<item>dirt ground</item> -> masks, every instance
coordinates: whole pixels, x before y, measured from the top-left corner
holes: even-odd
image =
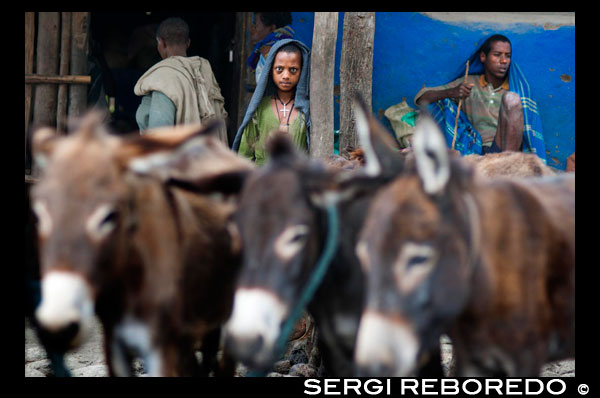
[[[65,362],[74,377],[107,377],[107,369],[104,359],[104,354],[102,346],[102,328],[99,322],[95,319],[95,326],[89,339],[82,346],[66,355]],[[46,353],[40,345],[36,335],[26,318],[25,325],[25,377],[46,377],[52,375]],[[575,377],[575,360],[566,360],[547,364],[544,368],[540,376],[545,377]],[[451,360],[452,347],[449,340],[442,338],[442,355],[445,368],[447,369]],[[136,367],[136,375],[144,377],[144,369],[139,363]],[[237,375],[241,376],[245,375],[245,369],[240,365],[237,370]]]

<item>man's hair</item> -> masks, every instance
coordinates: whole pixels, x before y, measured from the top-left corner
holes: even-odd
[[[292,17],[291,12],[256,12],[259,14],[262,21],[265,26],[275,25],[277,29],[278,28],[292,23]]]
[[[170,17],[165,20],[159,25],[157,29],[156,36],[164,41],[168,45],[179,45],[186,44],[189,39],[189,27],[187,23],[182,19],[177,17]]]
[[[479,50],[478,53],[483,52],[486,56],[490,53],[492,43],[499,41],[502,42],[506,42],[510,44],[512,49],[512,45],[510,41],[506,36],[499,34],[494,34],[485,40],[483,44],[481,45]]]
[[[493,34],[485,39],[481,45],[470,55],[468,59],[471,66],[478,65],[479,70],[476,68],[472,68],[469,70],[470,74],[475,74],[482,73],[481,70],[483,67],[479,59],[482,51],[487,56],[490,52],[492,43],[499,41],[504,42],[508,42],[512,49],[512,44],[509,39],[505,36],[500,34]],[[457,71],[452,74],[450,81],[453,81],[463,76],[465,72],[465,64],[462,64],[458,67]],[[506,73],[508,77],[510,71]]]

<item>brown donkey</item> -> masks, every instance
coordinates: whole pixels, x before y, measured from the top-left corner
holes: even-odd
[[[96,313],[104,327],[106,360],[110,376],[132,376],[131,360],[135,355],[141,358],[148,374],[154,376],[206,375],[217,349],[220,327],[230,314],[233,297],[233,284],[239,267],[239,254],[228,231],[228,218],[236,206],[213,192],[222,192],[229,196],[237,192],[246,173],[253,169],[253,165],[238,157],[211,135],[217,123],[202,129],[196,126],[165,129],[152,135],[120,137],[106,133],[98,115],[92,114],[84,119],[76,132],[62,138],[49,131],[38,131],[34,137],[35,160],[43,170],[43,177],[32,191],[32,207],[37,216],[42,282],[42,300],[36,311],[36,318],[52,344],[63,350],[82,341],[91,316]],[[203,360],[200,367],[194,353],[198,343],[202,344]]]
[[[437,346],[441,333],[451,336],[456,364],[457,376],[484,376],[495,375],[537,377],[544,362],[574,356],[575,302],[574,286],[575,264],[575,182],[573,174],[517,179],[478,179],[472,167],[462,160],[449,155],[443,137],[431,118],[422,117],[413,141],[415,162],[401,173],[395,181],[379,192],[371,206],[356,250],[367,279],[366,302],[358,334],[355,358],[362,375],[391,376],[409,376],[431,348]]]

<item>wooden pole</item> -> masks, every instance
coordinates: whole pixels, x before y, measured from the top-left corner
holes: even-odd
[[[25,75],[33,73],[34,50],[35,32],[35,12],[25,12]],[[29,129],[29,125],[31,114],[32,86],[25,81],[25,151],[27,146],[27,133]]]
[[[87,75],[86,76],[80,75],[51,76],[41,75],[31,75],[25,74],[25,84],[60,84],[58,85],[66,84],[91,84],[91,76]]]
[[[56,75],[58,71],[59,21],[59,12],[40,12],[38,15],[38,29],[36,53],[36,73],[43,75]],[[53,84],[40,84],[35,86],[34,95],[33,122],[37,125],[56,126],[57,86]]]
[[[86,75],[88,69],[87,65],[88,57],[88,39],[89,17],[89,12],[72,12],[72,18],[71,41],[71,52],[70,67],[72,75]],[[87,108],[87,86],[83,85],[70,85],[69,90],[69,96],[68,117],[79,117]]]
[[[375,12],[346,12],[344,16],[342,51],[340,65],[340,131],[339,144],[340,152],[349,145],[354,147],[358,145],[353,112],[353,96],[356,91],[362,96],[370,109],[372,102],[372,87],[373,53],[375,26]]]
[[[333,103],[334,93],[334,80],[335,50],[337,37],[338,17],[338,12],[315,12],[310,71],[310,110],[311,122],[310,145],[310,156],[316,158],[324,157],[334,153],[334,107]]]
[[[236,91],[232,97],[236,102],[230,119],[234,127],[229,141],[233,143],[237,129],[241,125],[251,93],[246,92],[246,84],[250,75],[248,72],[247,59],[249,55],[250,47],[248,31],[250,26],[251,18],[251,12],[236,12],[236,28],[234,50],[233,76],[234,80],[232,84]]]
[[[61,15],[62,19],[61,24],[61,46],[59,74],[61,77],[69,74],[70,53],[71,39],[71,12],[62,12]],[[57,131],[66,131],[67,109],[67,90],[68,86],[65,84],[60,84],[58,88],[57,113]]]
[[[457,133],[457,125],[463,100],[462,97],[459,101],[457,109],[456,120],[455,118],[454,132],[452,144],[451,149],[454,150]],[[469,67],[469,60],[467,60],[466,67],[466,69],[464,79],[464,84],[465,82],[466,84]]]

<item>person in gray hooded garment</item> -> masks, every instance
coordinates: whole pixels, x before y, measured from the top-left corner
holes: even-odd
[[[235,152],[254,161],[259,165],[266,163],[265,142],[270,133],[275,130],[283,130],[289,132],[292,140],[298,148],[308,153],[310,132],[309,91],[310,49],[305,45],[296,39],[283,39],[273,45],[267,57],[263,71],[260,76],[257,86],[248,106],[243,120],[236,134],[232,147]]]

